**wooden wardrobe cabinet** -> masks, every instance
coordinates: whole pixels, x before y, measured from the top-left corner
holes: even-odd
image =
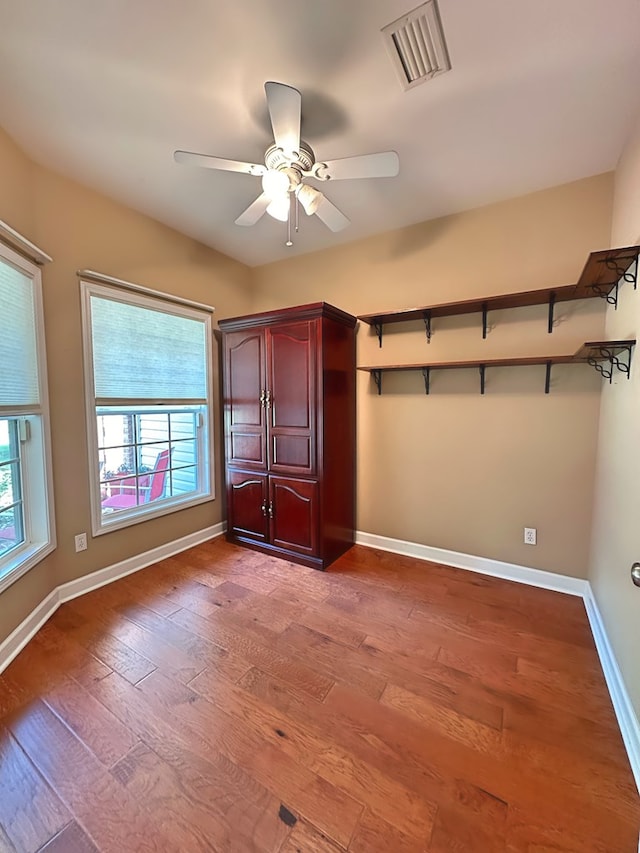
[[[225,320],[218,323],[223,333],[223,386],[227,497],[228,539],[315,568],[324,569],[353,544],[355,513],[355,318],[323,302]]]

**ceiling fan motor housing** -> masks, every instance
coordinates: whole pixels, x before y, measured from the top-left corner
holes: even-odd
[[[302,173],[310,171],[315,162],[315,156],[313,151],[307,143],[301,140],[300,143],[300,149],[294,157],[289,156],[283,149],[274,144],[268,148],[265,154],[265,164],[268,169],[279,170],[291,167],[296,169]]]

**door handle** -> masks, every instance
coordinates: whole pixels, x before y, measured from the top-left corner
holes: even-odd
[[[265,389],[261,389],[259,401],[260,401],[260,404],[264,409],[265,405],[266,397],[266,393]]]
[[[631,569],[631,574],[632,580],[635,585],[640,587],[640,562],[634,562]]]
[[[273,510],[273,505],[274,504],[270,503],[268,505],[268,517],[272,519],[274,515]]]
[[[268,513],[268,505],[266,501],[263,501],[261,507],[262,514],[266,517]]]

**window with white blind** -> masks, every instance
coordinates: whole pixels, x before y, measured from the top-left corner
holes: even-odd
[[[0,592],[55,548],[45,350],[40,268],[0,242]]]
[[[211,313],[191,305],[147,294],[139,290],[81,280],[88,429],[91,479],[92,524],[94,536],[199,503],[213,498],[211,355]]]

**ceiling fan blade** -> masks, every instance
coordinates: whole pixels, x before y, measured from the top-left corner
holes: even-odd
[[[328,228],[334,232],[340,231],[344,229],[350,224],[350,220],[325,196],[323,196],[315,213]]]
[[[271,201],[271,198],[262,192],[252,203],[235,221],[235,225],[246,226],[252,226],[262,217]]]
[[[174,158],[177,163],[234,172],[244,173],[256,176],[261,176],[265,174],[267,170],[264,165],[255,164],[185,151],[178,150],[174,152]]]
[[[265,82],[265,88],[266,98],[276,145],[288,154],[300,151],[301,103],[301,93],[294,88],[278,82]]]
[[[399,173],[399,157],[395,151],[384,152],[326,161],[318,164],[316,177],[322,180],[358,179],[365,178],[394,177]]]

